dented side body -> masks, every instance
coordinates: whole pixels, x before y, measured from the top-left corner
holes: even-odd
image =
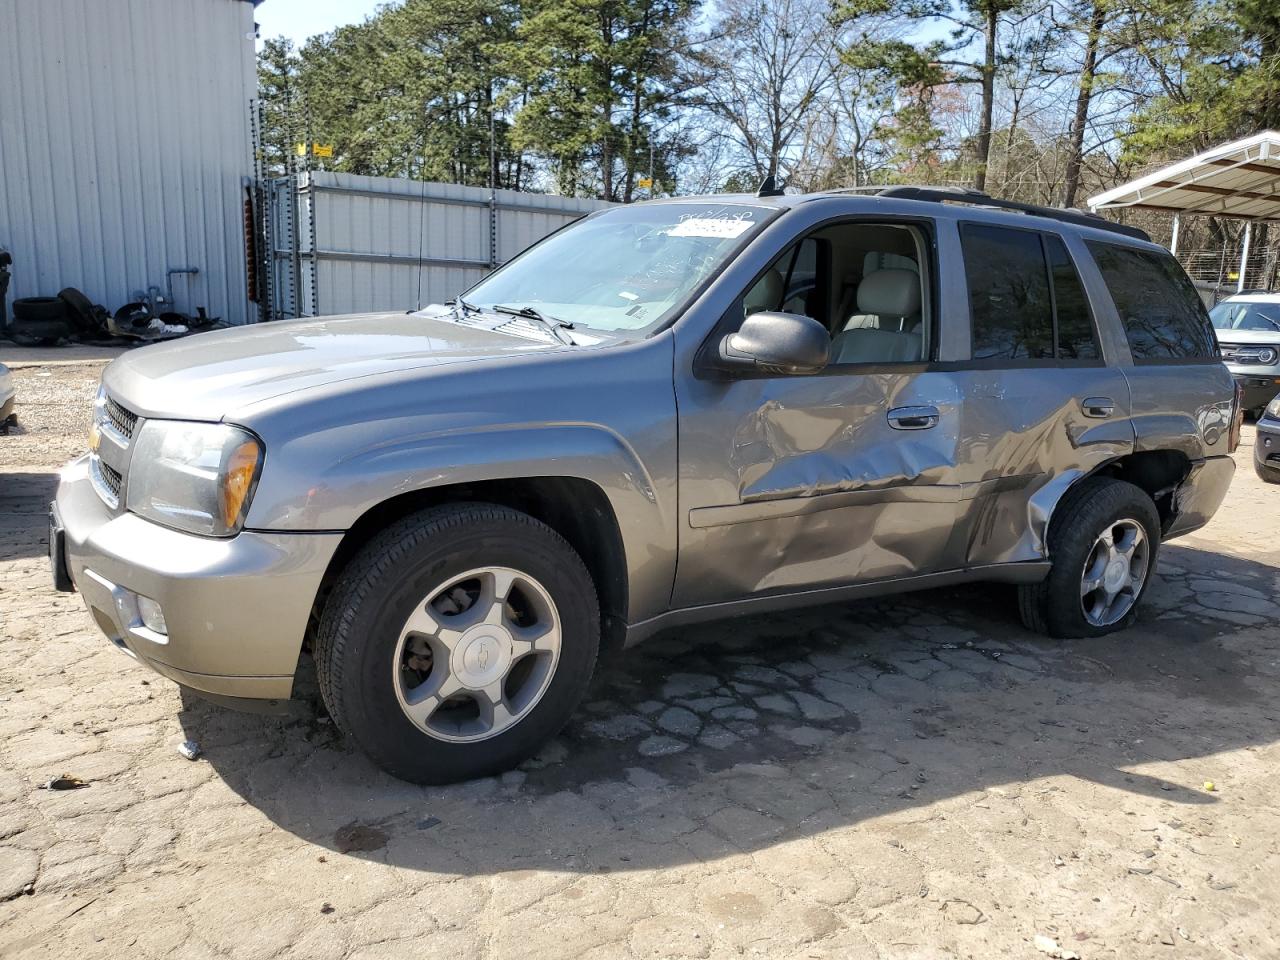
[[[609,504],[625,576],[625,626],[631,643],[668,624],[733,613],[973,579],[1033,582],[1048,571],[1047,529],[1057,504],[1072,484],[1137,452],[1175,451],[1191,465],[1170,491],[1169,537],[1195,529],[1217,510],[1230,479],[1231,377],[1219,362],[1135,367],[1113,304],[1082,240],[1099,231],[1013,214],[900,199],[830,196],[742,200],[766,208],[773,218],[669,327],[641,341],[578,346],[533,343],[417,313],[333,318],[202,336],[131,353],[111,364],[103,379],[110,396],[142,418],[223,420],[255,431],[267,452],[243,533],[215,542],[171,531],[145,536],[152,524],[96,500],[81,463],[70,467],[57,497],[76,583],[102,594],[99,621],[123,646],[182,682],[222,696],[286,697],[307,621],[332,559],[361,519],[396,498],[453,485],[565,477],[594,484]],[[933,325],[930,359],[919,363],[831,368],[815,376],[732,376],[707,371],[704,357],[732,306],[783,249],[818,226],[849,218],[910,224],[927,234]],[[1088,366],[971,363],[969,307],[957,224],[965,219],[1061,235],[1081,277],[1098,325],[1102,359]],[[156,647],[129,624],[111,623],[113,588],[181,602],[177,633]],[[900,408],[932,409],[937,421],[928,429],[896,429],[887,414]],[[1102,396],[1114,405],[1104,418],[1088,415],[1083,401]],[[161,542],[168,559],[130,554]]]
[[[680,411],[680,508],[688,523],[682,531],[673,607],[717,607],[727,601],[749,605],[770,594],[830,591],[879,582],[887,589],[914,578],[939,576],[1026,579],[1048,559],[1046,532],[1055,506],[1071,484],[1138,450],[1177,449],[1194,464],[1225,454],[1232,395],[1230,377],[1220,363],[1134,367],[1118,316],[1082,239],[1097,231],[1077,228],[1060,231],[1085,287],[1097,321],[1102,359],[1095,365],[1007,364],[999,368],[969,362],[971,321],[957,223],[973,219],[1026,229],[1025,216],[947,207],[934,211],[935,355],[925,364],[833,369],[811,378],[728,379],[697,375],[698,356],[713,320],[676,325],[677,399]],[[701,305],[713,319],[729,311],[735,297],[794,238],[837,217],[868,217],[865,202],[834,201],[795,209],[762,236],[748,257],[739,258]],[[930,407],[940,414],[935,428],[918,431],[893,430],[885,414],[898,407]],[[913,221],[919,205],[885,200],[875,209],[874,222]],[[1168,531],[1174,535],[1205,522],[1204,498],[1183,493],[1177,503],[1198,505]],[[1085,416],[1083,400],[1095,397],[1111,398],[1115,408],[1104,420]],[[1184,482],[1195,488],[1203,470],[1196,465]],[[1230,474],[1230,460],[1213,472]]]

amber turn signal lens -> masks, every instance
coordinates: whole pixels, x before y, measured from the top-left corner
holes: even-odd
[[[246,501],[256,475],[260,457],[260,448],[254,440],[246,440],[233,450],[228,459],[223,479],[221,494],[222,520],[228,529],[234,529],[239,523],[241,511]]]

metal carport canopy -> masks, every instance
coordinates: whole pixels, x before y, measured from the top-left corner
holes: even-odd
[[[1265,131],[1253,136],[1219,146],[1092,197],[1087,201],[1091,210],[1132,208],[1227,217],[1248,220],[1280,220],[1280,132]]]
[[[1092,211],[1127,208],[1160,211],[1174,214],[1170,249],[1177,254],[1180,219],[1181,214],[1216,216],[1244,220],[1245,225],[1237,290],[1245,289],[1246,269],[1253,222],[1280,220],[1280,133],[1268,130],[1247,138],[1221,145],[1094,196],[1087,201]]]

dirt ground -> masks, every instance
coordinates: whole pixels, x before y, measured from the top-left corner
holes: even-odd
[[[338,738],[303,682],[300,708],[285,720],[231,713],[190,698],[107,645],[75,597],[52,591],[45,555],[45,511],[59,465],[82,449],[100,363],[47,366],[29,356],[15,371],[23,431],[0,439],[0,957],[108,958],[705,958],[1022,957],[1170,957],[1280,958],[1280,604],[1280,491],[1256,480],[1245,445],[1227,506],[1206,530],[1164,548],[1149,605],[1136,629],[1103,642],[1051,643],[1019,626],[1008,587],[953,589],[699,627],[664,636],[603,668],[583,709],[558,740],[518,772],[450,788],[416,788],[386,777]],[[39,785],[63,772],[89,781],[87,788],[59,793]],[[182,740],[199,740],[205,755],[192,763],[176,753]]]

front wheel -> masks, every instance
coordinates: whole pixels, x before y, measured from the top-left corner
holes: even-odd
[[[1044,582],[1019,587],[1019,609],[1026,627],[1059,638],[1097,637],[1130,627],[1155,568],[1160,538],[1160,520],[1153,501],[1139,486],[1111,478],[1090,478],[1068,492],[1055,511],[1048,534],[1052,570]]]
[[[530,516],[508,508],[483,504],[460,504],[429,509],[391,526],[368,543],[347,567],[325,606],[315,644],[317,676],[324,701],[335,722],[378,764],[397,777],[419,783],[447,783],[501,772],[530,756],[565,724],[585,692],[597,657],[600,629],[596,588],[580,557],[555,531]]]

